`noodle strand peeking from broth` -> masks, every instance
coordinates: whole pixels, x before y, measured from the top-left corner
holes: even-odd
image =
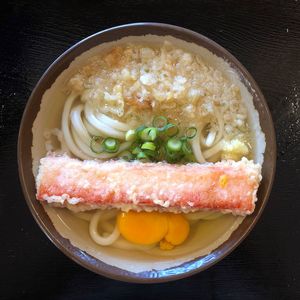
[[[225,141],[222,140],[213,146],[209,148],[203,152],[203,156],[207,159],[218,153],[222,150],[223,146],[223,142]]]
[[[200,143],[200,137],[199,132],[201,132],[201,126],[197,132],[196,136],[193,138],[192,142],[192,146],[193,152],[197,161],[197,162],[202,163],[206,162],[205,158],[203,156]]]
[[[101,119],[106,121],[106,124],[100,121],[93,112],[92,108],[88,103],[72,106],[79,96],[75,94],[71,94],[67,99],[64,107],[62,119],[62,130],[65,142],[68,149],[73,155],[82,159],[98,159],[100,160],[113,158],[123,151],[129,148],[131,144],[130,142],[123,142],[120,146],[119,150],[115,153],[103,153],[97,154],[92,151],[90,147],[92,136],[97,135],[105,138],[113,135],[124,138],[126,134],[110,126],[113,125],[124,129],[129,128],[127,125],[112,119],[101,113]],[[84,111],[87,118],[86,120],[83,115]]]
[[[77,146],[74,142],[73,139],[72,135],[70,131],[69,124],[70,118],[69,120],[71,108],[73,103],[76,99],[79,96],[73,93],[67,98],[64,108],[62,116],[62,131],[67,145],[72,153],[76,156],[82,159],[89,159],[89,156],[83,153]]]
[[[120,234],[120,233],[116,224],[113,226],[113,230],[105,236],[100,235],[98,229],[99,225],[101,226],[109,224],[105,222],[116,216],[116,212],[111,213],[113,212],[110,211],[104,214],[102,210],[95,212],[91,219],[89,226],[89,231],[92,238],[96,243],[101,245],[103,246],[107,246],[112,244],[119,238]],[[112,229],[110,227],[109,225],[108,231]],[[107,226],[106,227],[106,228],[103,229],[107,229]],[[105,231],[107,234],[107,230]]]
[[[121,131],[115,129],[102,121],[102,122],[98,119],[96,115],[94,114],[93,109],[88,103],[86,103],[84,111],[85,113],[85,118],[86,116],[88,122],[94,127],[104,136],[108,136],[120,139],[124,139],[125,137],[125,133]]]

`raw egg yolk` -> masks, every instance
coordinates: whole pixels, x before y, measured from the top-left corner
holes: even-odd
[[[133,243],[144,245],[150,245],[159,242],[166,234],[168,230],[168,220],[166,215],[156,212],[140,212],[130,211],[126,213],[124,211],[118,215],[117,222],[118,227],[121,234],[125,239]]]
[[[168,214],[168,231],[165,237],[164,236],[165,240],[173,245],[178,245],[183,243],[189,235],[190,227],[188,222],[184,216],[180,214]]]
[[[130,242],[142,245],[151,245],[160,242],[160,248],[163,250],[170,250],[176,245],[178,245],[184,242],[188,236],[190,228],[189,224],[184,215],[167,213],[149,212],[140,212],[130,211],[128,212],[123,212],[118,215],[117,221],[118,229],[123,237]]]

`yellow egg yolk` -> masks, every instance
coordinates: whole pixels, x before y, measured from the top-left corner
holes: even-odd
[[[188,236],[190,228],[188,222],[184,216],[180,214],[149,212],[140,212],[131,211],[127,212],[123,212],[119,213],[117,220],[118,229],[123,237],[130,242],[142,245],[151,245],[160,242],[160,248],[163,250],[170,250],[176,245],[182,244]]]
[[[189,233],[190,228],[189,223],[186,219],[185,217],[180,214],[170,214],[172,213],[168,214],[168,231],[165,237],[164,236],[165,240],[173,245],[178,245],[183,243],[186,239]]]
[[[117,222],[118,228],[122,236],[127,240],[133,243],[144,245],[150,245],[156,243],[162,239],[166,234],[168,230],[168,220],[166,215],[155,212],[148,213],[146,212],[140,212],[130,211],[126,213],[124,211],[118,215]]]

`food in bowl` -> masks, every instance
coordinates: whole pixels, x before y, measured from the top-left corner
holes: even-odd
[[[41,159],[37,181],[37,199],[51,203],[59,207],[66,207],[76,212],[97,209],[116,208],[126,211],[132,210],[141,211],[153,211],[183,213],[200,210],[220,211],[225,213],[230,212],[237,215],[251,214],[255,207],[257,189],[261,178],[259,165],[244,159],[238,162],[230,161],[224,161],[213,164],[204,164],[192,163],[183,165],[164,163],[125,162],[121,160],[104,162],[75,160],[65,156],[49,156]]]
[[[44,132],[45,149],[49,156],[41,155],[42,151],[36,151],[35,138],[33,145],[34,170],[37,180],[37,197],[43,204],[58,231],[59,227],[56,216],[69,227],[71,232],[62,234],[72,241],[78,227],[78,235],[85,231],[89,247],[80,247],[85,242],[76,240],[74,244],[96,257],[105,247],[142,252],[154,257],[194,255],[200,247],[203,254],[207,254],[224,242],[239,225],[247,214],[251,214],[255,208],[256,194],[261,177],[261,167],[265,145],[258,118],[248,91],[228,64],[205,49],[170,37],[145,36],[124,39],[90,50],[87,56],[80,59],[80,66],[75,63],[52,88],[54,93],[60,83],[59,100],[56,109],[58,120],[45,122],[54,125]],[[42,102],[42,108],[33,128],[34,138],[44,125],[37,128],[45,107]]]

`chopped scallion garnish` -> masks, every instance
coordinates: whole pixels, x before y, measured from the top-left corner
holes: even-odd
[[[179,132],[179,130],[178,126],[177,126],[173,124],[170,123],[166,125],[164,130],[163,131],[168,137],[172,137],[176,136]]]
[[[132,153],[133,155],[137,155],[138,153],[142,152],[141,148],[139,147],[135,147],[134,149],[133,147]]]
[[[180,152],[182,147],[182,141],[179,141],[181,140],[174,138],[172,138],[168,140],[167,145],[167,150],[169,150],[171,152]]]
[[[146,128],[142,131],[140,133],[140,137],[142,141],[154,141],[156,139],[157,135],[157,133],[158,133],[156,128],[152,127],[148,127]]]
[[[179,161],[182,157],[182,156],[181,152],[174,152],[170,151],[166,146],[166,156],[165,156],[167,161],[170,163],[175,163]]]
[[[118,151],[119,149],[119,144],[120,144],[118,140],[113,138],[110,138],[110,137],[103,140],[102,144],[104,148],[104,151],[111,153],[114,153]]]
[[[142,131],[146,128],[148,127],[144,125],[142,125],[140,126],[137,128],[136,128],[135,132],[138,137],[140,138],[140,135]]]
[[[155,127],[159,129],[163,128],[164,127],[168,124],[168,121],[166,117],[162,116],[158,116],[154,117],[152,124],[154,128]]]
[[[194,161],[193,151],[189,140],[195,137],[197,133],[196,127],[190,127],[185,130],[185,134],[180,136],[181,129],[176,125],[168,121],[167,117],[161,116],[157,116],[153,119],[152,126],[146,125],[142,125],[135,129],[128,130],[125,134],[125,140],[128,142],[132,142],[129,149],[120,153],[119,157],[127,161],[136,159],[144,162],[153,161],[161,161],[165,160],[171,163],[185,162]],[[102,137],[94,136],[91,141],[91,149],[96,153],[100,153],[104,151],[114,153],[120,149],[120,140],[110,137],[103,140]]]
[[[156,150],[156,145],[152,142],[146,142],[142,144],[141,149],[145,150],[149,150],[154,151]]]
[[[149,160],[148,157],[145,152],[139,152],[137,155],[137,159],[142,160],[147,160],[148,161]]]
[[[188,141],[186,139],[184,142],[183,140],[182,148],[182,152],[187,156],[191,154],[192,154],[192,149]]]
[[[131,129],[130,131],[129,129],[126,133],[125,138],[126,141],[134,141],[136,138],[136,131]]]
[[[150,150],[145,149],[143,152],[149,157],[153,159],[157,159],[157,157],[158,155],[156,151]]]
[[[187,128],[185,133],[187,138],[190,139],[194,138],[196,136],[197,132],[197,128],[193,127],[188,127],[190,128]]]

